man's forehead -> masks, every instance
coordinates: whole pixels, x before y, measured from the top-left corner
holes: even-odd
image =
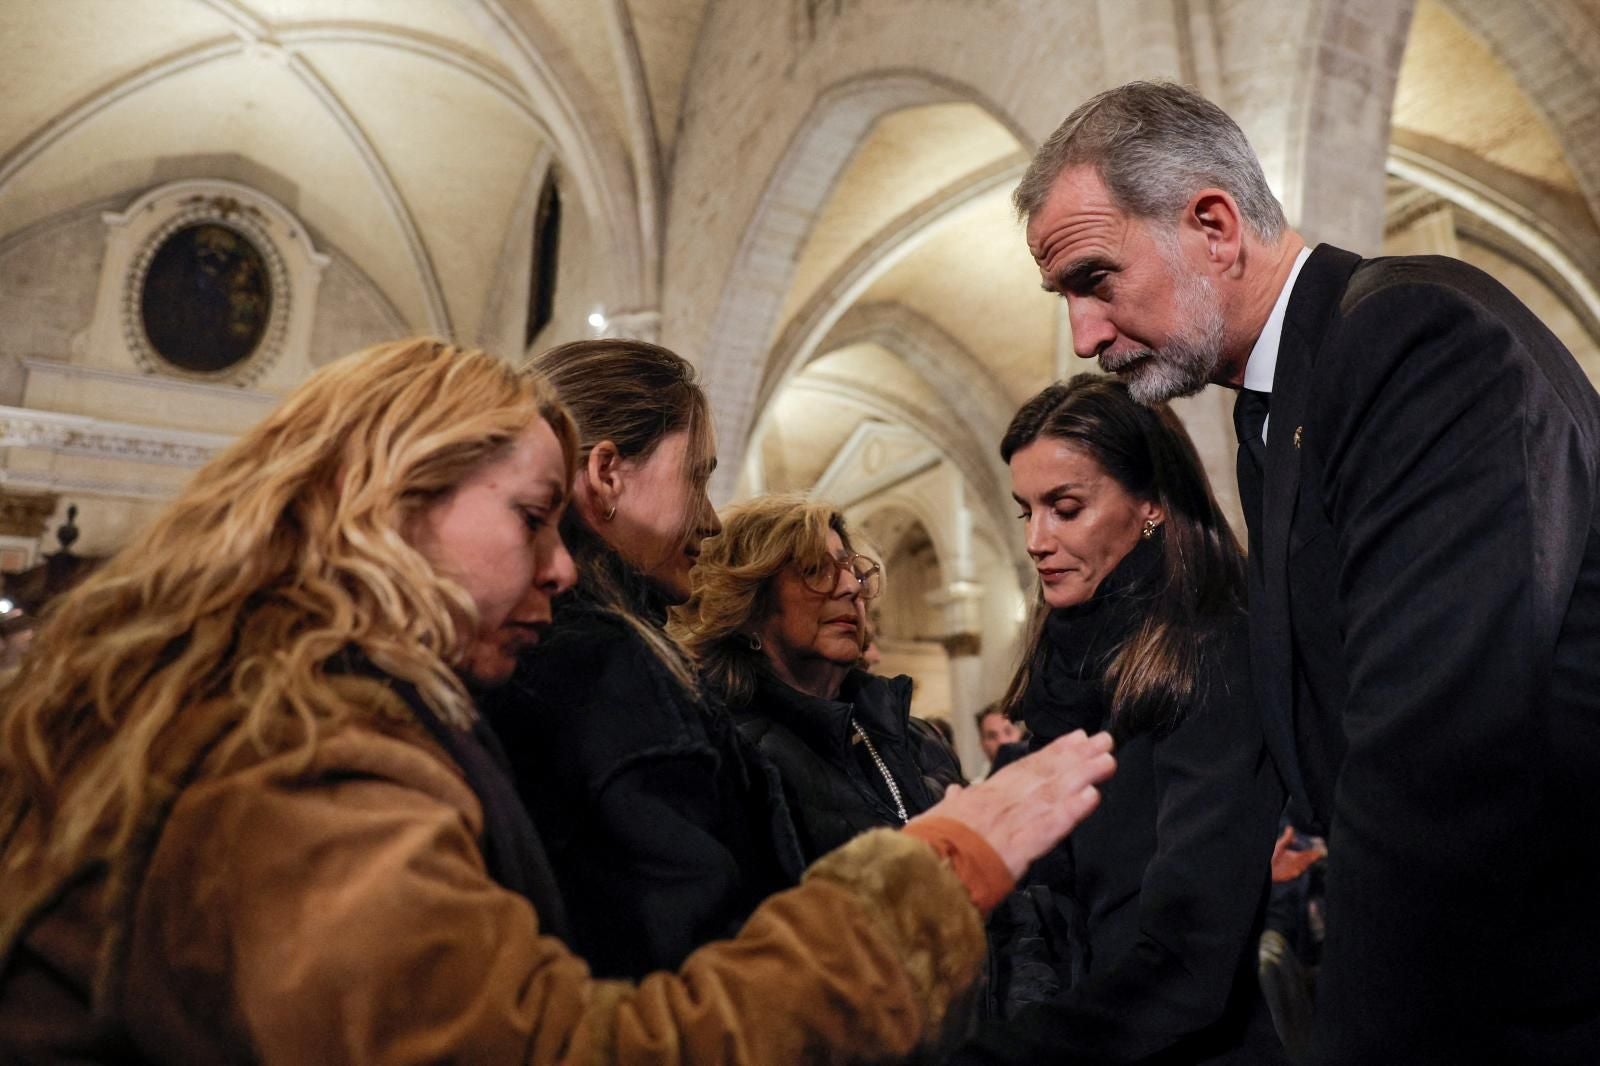
[[[1066,168],[1058,174],[1043,202],[1038,213],[1042,214],[1055,210],[1089,207],[1113,208],[1114,201],[1096,169],[1087,163]]]
[[[1059,246],[1110,226],[1116,226],[1125,220],[1125,215],[1115,204],[1095,171],[1086,165],[1067,169],[1058,176],[1043,204],[1029,219],[1026,229],[1028,245],[1036,260],[1043,261]]]

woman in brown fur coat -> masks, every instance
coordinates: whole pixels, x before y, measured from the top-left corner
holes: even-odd
[[[1077,736],[938,806],[903,832],[874,832],[817,862],[802,885],[763,904],[736,939],[706,946],[676,971],[632,983],[599,981],[546,930],[562,913],[538,839],[506,778],[495,738],[476,718],[468,688],[507,676],[516,651],[543,636],[551,598],[573,582],[573,565],[555,530],[571,481],[573,428],[545,384],[487,356],[425,341],[383,346],[327,367],[205,469],[152,527],[56,608],[0,706],[0,1060],[8,1062],[764,1062],[879,1060],[905,1054],[936,1030],[951,999],[971,982],[982,952],[980,912],[1036,856],[1087,813],[1110,766],[1107,742]]]

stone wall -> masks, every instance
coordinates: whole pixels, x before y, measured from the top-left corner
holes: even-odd
[[[663,292],[663,337],[704,365],[726,451],[741,455],[795,262],[834,182],[878,116],[906,107],[953,98],[978,103],[1030,145],[1042,140],[1073,106],[1098,90],[1132,77],[1167,77],[1197,83],[1232,111],[1251,135],[1294,221],[1310,235],[1373,252],[1381,239],[1388,110],[1410,10],[1407,0],[1214,0],[1210,3],[1131,2],[1066,4],[1053,1],[1002,3],[917,2],[810,5],[802,13],[803,34],[784,35],[757,5],[714,5],[705,25],[687,92],[671,188]],[[719,492],[730,492],[738,464],[729,462]]]
[[[92,318],[104,244],[104,226],[99,217],[102,205],[88,205],[0,242],[0,357],[0,405],[15,406],[22,401],[25,378],[23,359],[67,359]]]

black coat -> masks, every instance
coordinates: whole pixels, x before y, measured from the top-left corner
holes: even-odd
[[[1434,256],[1365,260],[1325,245],[1312,252],[1291,293],[1273,387],[1264,476],[1240,450],[1241,495],[1251,520],[1252,650],[1269,743],[1291,789],[1299,825],[1328,835],[1327,933],[1319,982],[1313,1061],[1321,1063],[1593,1063],[1600,1055],[1600,854],[1595,845],[1594,782],[1600,771],[1600,398],[1561,343],[1498,282],[1466,264]]]
[[[579,600],[561,604],[550,638],[521,663],[512,684],[491,702],[490,717],[505,743],[520,791],[533,814],[567,905],[570,945],[600,977],[633,977],[679,967],[689,952],[709,941],[733,935],[761,899],[796,883],[803,866],[776,772],[742,741],[724,712],[683,691],[638,635],[620,621]]]
[[[763,677],[748,704],[732,709],[740,731],[777,767],[808,863],[868,829],[901,824],[886,782],[851,726],[852,717],[864,728],[900,790],[908,816],[913,817],[937,803],[950,784],[964,781],[953,754],[932,728],[910,716],[911,679],[904,676],[888,679],[853,670],[846,678],[838,700],[827,700],[802,693],[769,676]]]
[[[1038,901],[1041,887],[1052,892],[1067,926],[1060,994],[987,1028],[959,1060],[972,1063],[1047,1063],[1277,1064],[1287,1062],[1256,979],[1257,943],[1267,897],[1269,862],[1284,793],[1265,746],[1251,688],[1246,621],[1217,621],[1192,702],[1175,725],[1117,728],[1117,772],[1101,788],[1101,805],[1062,845],[1035,865],[1023,887]],[[1144,542],[1108,577],[1089,604],[1052,613],[1021,708],[1035,748],[1079,727],[1091,733],[1111,727],[1102,668],[1139,621],[1138,603],[1159,578],[1159,542]]]

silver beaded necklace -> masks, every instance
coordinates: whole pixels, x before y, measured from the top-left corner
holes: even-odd
[[[864,743],[871,758],[884,779],[893,798],[899,819],[904,824],[910,821],[901,792],[890,771],[864,729],[852,716],[850,723],[857,737]]]

